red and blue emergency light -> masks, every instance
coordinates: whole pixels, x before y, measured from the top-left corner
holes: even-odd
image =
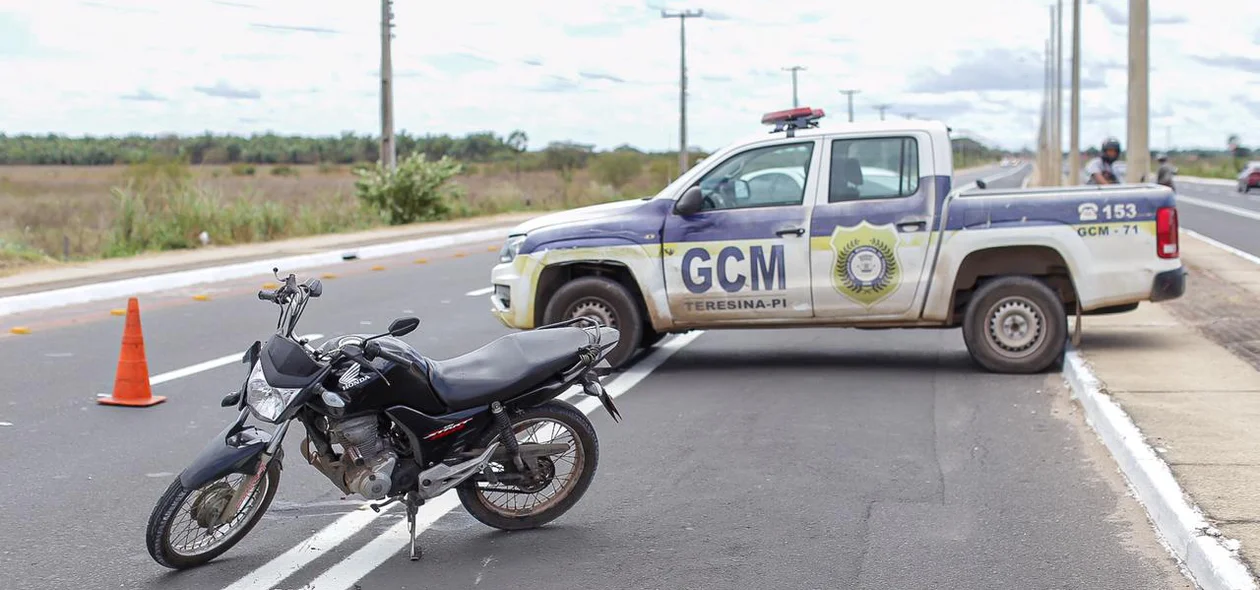
[[[771,133],[787,130],[787,137],[793,137],[795,129],[818,127],[818,120],[826,115],[822,109],[814,109],[807,106],[764,114],[761,120],[761,124],[773,124],[774,128]]]

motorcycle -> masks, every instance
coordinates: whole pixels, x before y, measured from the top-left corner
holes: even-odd
[[[281,307],[275,333],[264,342],[255,341],[242,358],[248,376],[240,388],[222,398],[221,405],[239,410],[236,420],[212,439],[160,497],[147,524],[146,544],[152,558],[164,567],[182,569],[203,565],[229,550],[257,524],[277,492],[284,455],[281,443],[295,419],[307,432],[299,447],[304,460],[328,478],[343,494],[365,497],[376,512],[397,501],[405,505],[410,533],[409,559],[419,559],[415,528],[418,507],[452,489],[472,517],[493,528],[512,530],[540,527],[567,512],[588,489],[598,464],[598,441],[592,424],[582,412],[558,398],[572,387],[598,399],[617,423],[621,416],[599,380],[612,370],[604,356],[618,344],[619,332],[585,316],[502,337],[472,352],[446,360],[428,359],[399,338],[419,327],[418,318],[397,318],[383,335],[352,334],[330,339],[317,348],[293,333],[309,301],[322,295],[323,285],[314,278],[299,284],[293,273],[283,280],[277,290],[258,292],[258,297]],[[250,417],[275,426],[271,433],[245,422]]]

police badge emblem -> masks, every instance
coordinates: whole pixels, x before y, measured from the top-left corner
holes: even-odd
[[[877,228],[864,221],[856,227],[836,227],[830,241],[835,258],[832,275],[833,286],[839,293],[860,304],[869,307],[882,300],[894,292],[900,286],[900,264],[896,254],[897,234],[891,227]]]

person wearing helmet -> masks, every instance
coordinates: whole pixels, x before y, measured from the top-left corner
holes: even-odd
[[[1088,177],[1087,184],[1118,184],[1119,180],[1114,171],[1113,165],[1120,157],[1120,142],[1115,137],[1109,137],[1102,143],[1100,155],[1088,164],[1085,171]]]
[[[1175,191],[1175,187],[1173,181],[1173,177],[1177,170],[1169,163],[1167,154],[1160,153],[1157,158],[1159,165],[1157,176],[1157,183],[1169,187]]]

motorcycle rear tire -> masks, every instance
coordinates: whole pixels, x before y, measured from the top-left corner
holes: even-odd
[[[556,399],[511,416],[513,426],[527,420],[541,418],[562,423],[572,432],[583,456],[582,470],[574,487],[554,505],[540,512],[519,516],[504,515],[486,505],[477,489],[477,482],[468,481],[457,487],[457,494],[464,507],[474,518],[490,527],[508,531],[537,528],[554,520],[572,508],[581,498],[590,485],[597,468],[599,456],[597,437],[593,426],[585,415],[571,404]],[[477,445],[482,448],[498,440],[498,430],[491,430]]]

